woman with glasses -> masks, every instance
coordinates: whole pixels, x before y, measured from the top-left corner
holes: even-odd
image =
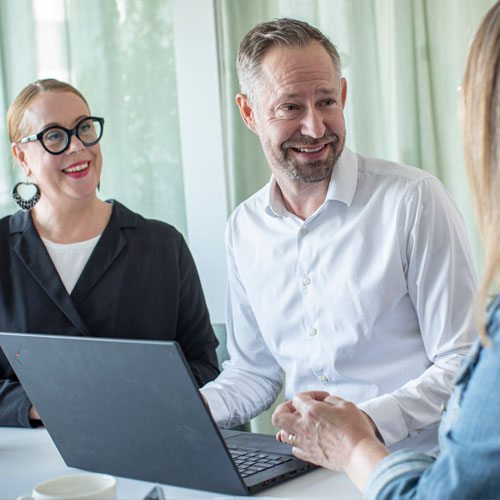
[[[143,218],[116,201],[104,202],[96,194],[102,168],[102,158],[99,142],[103,134],[104,119],[91,115],[88,104],[80,92],[70,85],[53,79],[31,83],[18,95],[8,110],[7,121],[13,156],[31,182],[17,183],[12,195],[22,210],[0,220],[0,331],[27,333],[178,341],[199,385],[203,385],[218,374],[215,349],[218,343],[213,332],[195,265],[181,234],[168,224]],[[0,426],[29,426],[39,424],[40,418],[0,349]]]
[[[486,15],[471,46],[464,78],[462,102],[463,106],[462,127],[467,170],[485,250],[484,278],[479,293],[479,310],[483,310],[489,294],[494,291],[496,295],[489,303],[484,324],[480,325],[481,338],[477,340],[455,380],[456,387],[447,404],[439,429],[440,454],[434,457],[411,450],[400,450],[392,453],[377,439],[373,429],[355,405],[325,392],[301,393],[279,407],[273,415],[273,424],[280,428],[278,439],[294,445],[293,452],[299,457],[331,469],[345,471],[368,499],[500,499],[500,296],[498,292],[500,281],[500,5],[498,1]]]

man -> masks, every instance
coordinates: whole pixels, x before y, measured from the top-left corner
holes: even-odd
[[[400,446],[430,450],[436,446],[436,425],[451,390],[453,377],[471,340],[473,323],[467,315],[477,285],[462,217],[439,181],[422,170],[359,155],[344,147],[346,132],[343,112],[347,93],[346,80],[341,77],[339,56],[334,46],[318,30],[300,21],[284,19],[258,25],[246,35],[240,46],[237,63],[241,92],[236,98],[244,123],[258,135],[273,175],[269,184],[239,206],[228,221],[226,236],[229,282],[227,312],[228,348],[231,358],[216,381],[208,383],[202,391],[218,424],[227,427],[247,421],[270,405],[281,389],[281,370],[285,371],[287,399],[298,391],[322,389],[358,404],[388,447],[401,441]]]

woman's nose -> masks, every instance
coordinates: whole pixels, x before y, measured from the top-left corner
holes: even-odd
[[[82,141],[74,134],[72,136],[71,134],[69,145],[67,151],[66,149],[66,153],[70,153],[82,151],[85,147]]]

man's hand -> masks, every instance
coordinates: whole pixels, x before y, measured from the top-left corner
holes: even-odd
[[[205,403],[206,406],[209,412],[211,413],[209,404],[207,399],[203,394],[201,391],[199,391],[204,403]]]

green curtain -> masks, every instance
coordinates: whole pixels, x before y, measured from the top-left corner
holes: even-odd
[[[167,221],[186,234],[186,223],[183,180],[179,134],[171,4],[166,0],[58,0],[52,2],[33,0],[48,9],[59,1],[64,15],[61,22],[44,23],[34,17],[32,1],[1,0],[1,33],[2,80],[9,79],[10,85],[7,92],[2,88],[3,111],[22,88],[37,77],[59,76],[53,68],[61,67],[70,80],[87,98],[93,114],[105,117],[104,135],[101,144],[104,158],[100,192],[102,199],[115,198],[145,216]],[[13,177],[4,165],[0,177],[0,216],[14,211],[16,207],[10,199]],[[23,44],[24,53],[30,57],[15,57],[18,42]],[[7,146],[2,142],[2,158],[8,159]],[[22,18],[24,31],[20,31],[17,20]],[[40,51],[43,61],[32,58]],[[2,141],[6,141],[6,131],[1,129]]]
[[[10,103],[26,83],[36,78],[37,55],[35,48],[33,13],[31,7],[31,0],[1,0],[0,5],[0,139],[0,156],[2,163],[0,170],[0,217],[13,211],[15,207],[10,194],[13,185],[21,176],[20,168],[15,168],[11,158],[10,147],[5,120],[6,113]]]
[[[257,23],[283,17],[290,17],[306,21],[318,28],[330,38],[340,53],[343,71],[348,83],[348,93],[345,111],[347,130],[346,145],[361,153],[401,162],[424,169],[439,177],[446,186],[464,215],[477,267],[481,269],[481,251],[465,173],[458,115],[458,88],[461,84],[468,46],[479,21],[496,0],[215,0],[219,52],[223,114],[230,208],[234,207],[256,191],[269,180],[270,172],[256,135],[249,131],[241,120],[234,98],[239,90],[235,66],[238,45],[245,34]],[[275,432],[269,418],[275,406],[251,422],[252,430],[262,432]]]

